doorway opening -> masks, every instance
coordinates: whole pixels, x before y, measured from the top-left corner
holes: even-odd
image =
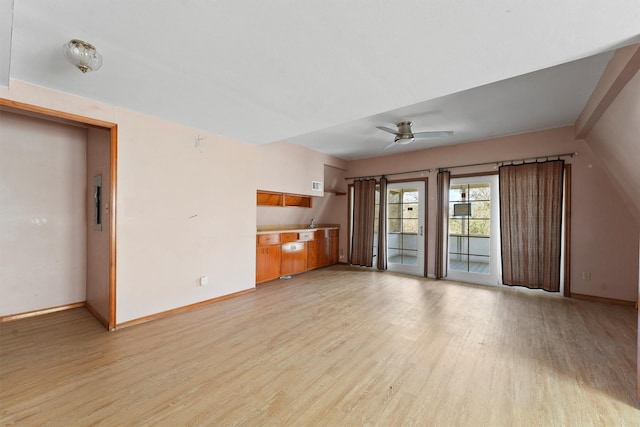
[[[116,329],[116,205],[117,141],[117,124],[27,104],[6,99],[0,98],[0,110],[21,115],[87,129],[89,134],[95,133],[99,134],[106,145],[104,152],[106,163],[107,181],[100,182],[100,206],[104,208],[98,213],[100,224],[108,229],[104,241],[104,248],[100,250],[105,254],[101,258],[101,269],[108,278],[104,281],[106,289],[101,290],[104,296],[101,300],[100,310],[92,310],[87,301],[83,303],[96,318],[110,330]],[[51,309],[47,307],[41,312],[57,311],[57,308]],[[71,304],[60,308],[72,308],[77,304]],[[91,191],[92,186],[90,182],[87,186]],[[86,144],[91,144],[88,139]],[[31,315],[40,311],[36,310]]]

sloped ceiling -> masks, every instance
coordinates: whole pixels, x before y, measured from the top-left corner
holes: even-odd
[[[9,78],[68,92],[256,144],[288,140],[304,144],[311,134],[368,118],[371,124],[385,124],[402,114],[401,109],[472,89],[605,52],[640,40],[640,3],[636,0],[556,0],[479,2],[474,0],[440,1],[357,0],[347,1],[253,0],[183,1],[121,0],[97,1],[75,0],[0,0],[3,28],[0,34],[0,64],[10,63]],[[61,45],[75,37],[94,43],[105,59],[101,70],[84,75],[67,63],[61,53]],[[589,62],[592,71],[587,73],[589,82],[575,90],[584,92],[607,61],[606,55]],[[349,152],[349,129],[345,129],[340,157],[353,158],[372,154]],[[453,126],[444,115],[419,125],[430,129]],[[317,137],[312,148],[332,154],[329,144],[318,144]],[[6,12],[14,18],[9,39],[6,33]],[[460,128],[475,138],[469,123]],[[514,91],[501,88],[499,99]],[[494,97],[485,87],[484,98]],[[530,93],[515,91],[520,98]],[[532,122],[522,126],[540,126]]]

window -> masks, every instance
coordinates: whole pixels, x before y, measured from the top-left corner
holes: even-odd
[[[491,182],[468,182],[456,183],[455,179],[451,182],[449,194],[449,269],[453,270],[486,274],[490,274],[491,236]]]

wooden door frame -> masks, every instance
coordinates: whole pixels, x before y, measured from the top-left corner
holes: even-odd
[[[110,167],[109,222],[110,226],[109,239],[109,301],[107,327],[110,331],[116,329],[116,226],[117,186],[117,124],[87,117],[2,98],[0,98],[0,109],[10,112],[15,112],[53,121],[75,125],[82,125],[110,131]]]

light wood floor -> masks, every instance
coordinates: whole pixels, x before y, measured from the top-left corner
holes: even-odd
[[[570,299],[525,291],[468,285],[339,267],[331,267],[259,286],[256,292],[109,334],[84,308],[1,325],[0,376],[0,425],[121,425],[306,426],[310,425],[343,426],[638,426],[640,415],[635,398],[636,311],[632,308]]]

